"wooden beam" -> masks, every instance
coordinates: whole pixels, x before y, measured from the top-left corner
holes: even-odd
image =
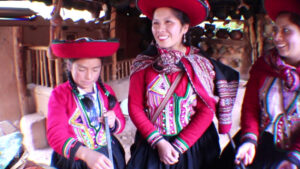
[[[61,58],[57,58],[56,60],[55,58],[55,73],[56,81],[56,85],[58,85],[62,83],[63,83],[63,73],[62,64],[62,60]]]
[[[60,12],[62,5],[62,0],[53,0],[53,3],[54,7],[52,13],[51,12],[52,17],[50,23],[50,40],[49,44],[51,44],[53,40],[60,40],[62,36],[61,25],[62,27],[62,17],[60,16]],[[63,74],[62,61],[61,59],[56,57],[52,52],[51,48],[49,48],[47,56],[50,59],[55,59],[55,69],[56,85],[58,85],[62,83],[63,81]]]
[[[247,20],[249,25],[250,42],[251,43],[252,51],[252,63],[254,63],[257,59],[257,49],[256,34],[254,26],[254,18],[253,16],[251,17]]]
[[[264,42],[263,31],[263,22],[265,17],[263,16],[265,15],[258,15],[258,17],[256,18],[258,18],[256,26],[257,37],[258,49],[258,57],[262,55],[263,53],[263,42],[264,44],[263,40]]]
[[[110,26],[110,37],[112,38],[116,38],[116,18],[117,14],[116,12],[116,8],[112,7],[111,12],[111,16],[110,21],[111,19]],[[116,80],[117,78],[117,55],[115,52],[112,56],[112,80]]]
[[[53,75],[54,77],[53,70],[53,66],[52,68],[53,62],[54,61],[52,61],[46,57],[48,64],[48,68],[49,78],[50,84],[49,84],[52,89],[54,86],[54,80]]]
[[[49,36],[50,34],[50,40],[49,44],[51,44],[53,40],[59,40],[61,39],[61,35],[62,29],[61,30],[63,20],[61,16],[60,17],[60,12],[62,5],[62,0],[53,0],[53,6],[54,6],[53,10],[51,14],[52,17],[50,21],[50,31]],[[47,57],[50,59],[55,59],[57,58],[53,53],[51,49],[51,47],[48,52]]]

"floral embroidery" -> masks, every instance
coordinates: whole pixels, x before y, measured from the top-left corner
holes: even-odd
[[[77,104],[77,108],[72,115],[69,120],[69,124],[73,126],[73,129],[77,137],[77,139],[81,142],[86,146],[92,149],[97,149],[108,144],[106,142],[106,137],[104,125],[103,126],[100,122],[100,126],[96,128],[92,125],[91,126],[90,121],[88,118],[87,113],[85,109],[82,105],[79,99],[74,95],[73,94],[76,104]],[[101,112],[106,111],[106,109],[102,103],[104,103],[103,99],[100,95],[100,93],[98,93],[98,98],[99,105],[98,103],[99,111]]]
[[[177,135],[183,128],[189,124],[191,117],[195,114],[194,109],[197,103],[196,99],[196,95],[193,89],[189,83],[187,87],[186,93],[184,97],[179,97],[174,93],[166,105],[163,111],[159,116],[154,124],[154,125],[161,134],[166,135]],[[148,114],[150,118],[153,116],[156,109],[159,105],[163,99],[170,87],[170,84],[165,74],[160,74],[147,86],[147,103],[149,110]]]

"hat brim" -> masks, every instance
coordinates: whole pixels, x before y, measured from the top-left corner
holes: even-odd
[[[295,13],[299,15],[300,15],[300,0],[265,0],[264,2],[264,6],[267,13],[270,17],[274,22],[279,13],[284,11],[289,12]]]
[[[191,26],[195,26],[199,24],[203,21],[205,20],[208,15],[209,11],[209,5],[206,1],[196,0],[145,0],[137,0],[137,6],[142,13],[152,20],[155,9],[162,7],[168,7],[177,9],[185,13],[189,17],[191,24]]]
[[[117,50],[119,46],[119,42],[115,41],[114,41],[92,40],[94,41],[78,42],[75,41],[71,42],[64,42],[66,41],[59,42],[55,42],[51,44],[51,49],[55,56],[62,58],[86,58],[103,57],[110,56],[114,54]]]

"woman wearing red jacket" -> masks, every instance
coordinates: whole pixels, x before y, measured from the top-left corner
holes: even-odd
[[[52,92],[50,97],[48,106],[47,129],[47,136],[49,144],[54,150],[52,157],[51,166],[61,169],[111,169],[113,165],[115,169],[125,169],[124,152],[122,146],[114,136],[112,136],[113,163],[108,158],[107,142],[106,138],[108,132],[113,133],[120,133],[124,128],[125,124],[125,120],[118,103],[115,98],[113,90],[109,86],[102,83],[100,75],[102,64],[101,57],[112,55],[118,48],[119,42],[113,41],[93,40],[85,38],[74,41],[65,41],[55,42],[51,44],[51,49],[56,56],[67,59],[67,70],[68,81],[56,87]],[[104,118],[106,115],[110,131],[105,131]]]
[[[299,89],[300,83],[299,79],[300,71],[300,0],[265,0],[265,7],[268,14],[275,22],[273,37],[275,48],[269,51],[259,58],[257,62],[254,64],[250,73],[250,78],[248,82],[242,109],[242,143],[238,150],[236,157],[236,163],[242,162],[250,168],[257,169],[268,169],[272,168],[287,169],[295,169],[300,166],[300,114]]]
[[[200,24],[206,17],[209,11],[209,6],[206,0],[137,0],[138,7],[148,18],[152,20],[152,33],[156,42],[151,44],[146,51],[138,55],[132,67],[132,73],[130,78],[129,101],[129,114],[138,131],[136,135],[136,139],[131,152],[131,158],[128,163],[127,169],[208,169],[213,169],[219,156],[220,150],[218,134],[212,119],[216,113],[219,118],[219,133],[226,133],[230,130],[231,124],[231,112],[235,99],[238,83],[238,73],[227,67],[204,56],[198,48],[192,46],[188,43],[189,39],[187,33],[190,27]],[[156,111],[162,103],[172,85],[179,76],[179,82],[174,91],[167,100],[161,111],[158,111],[157,118],[155,118]],[[226,75],[230,76],[226,80]]]

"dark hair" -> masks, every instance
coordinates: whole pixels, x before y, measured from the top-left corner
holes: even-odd
[[[290,21],[295,24],[300,28],[300,15],[292,12],[287,11],[283,11],[279,13],[277,17],[284,14],[288,14]]]
[[[105,94],[108,98],[109,104],[109,109],[112,109],[115,105],[117,101],[115,97],[116,96],[111,95],[104,85],[101,79],[101,75],[100,77],[99,75],[98,82],[101,88],[105,93]],[[76,96],[79,95],[79,92],[77,88],[77,84],[74,81],[71,73],[68,69],[67,72],[67,76],[70,84],[72,88],[72,91]],[[89,110],[94,106],[93,101],[89,98],[85,96],[82,97],[84,98],[79,98],[82,102],[86,109]],[[68,60],[71,64],[78,59],[68,59]]]
[[[188,16],[186,15],[188,14],[186,14],[180,10],[179,10],[175,8],[171,8],[173,12],[173,13],[177,19],[179,19],[182,25],[186,24],[190,24],[190,20]]]
[[[173,12],[173,13],[178,20],[179,18],[179,22],[180,21],[182,25],[187,24],[191,25],[190,24],[190,20],[187,14],[183,12],[182,11],[175,8],[171,8]],[[185,35],[185,41],[183,37],[182,42],[185,46],[190,46],[191,44],[191,33],[190,28],[187,33]]]

